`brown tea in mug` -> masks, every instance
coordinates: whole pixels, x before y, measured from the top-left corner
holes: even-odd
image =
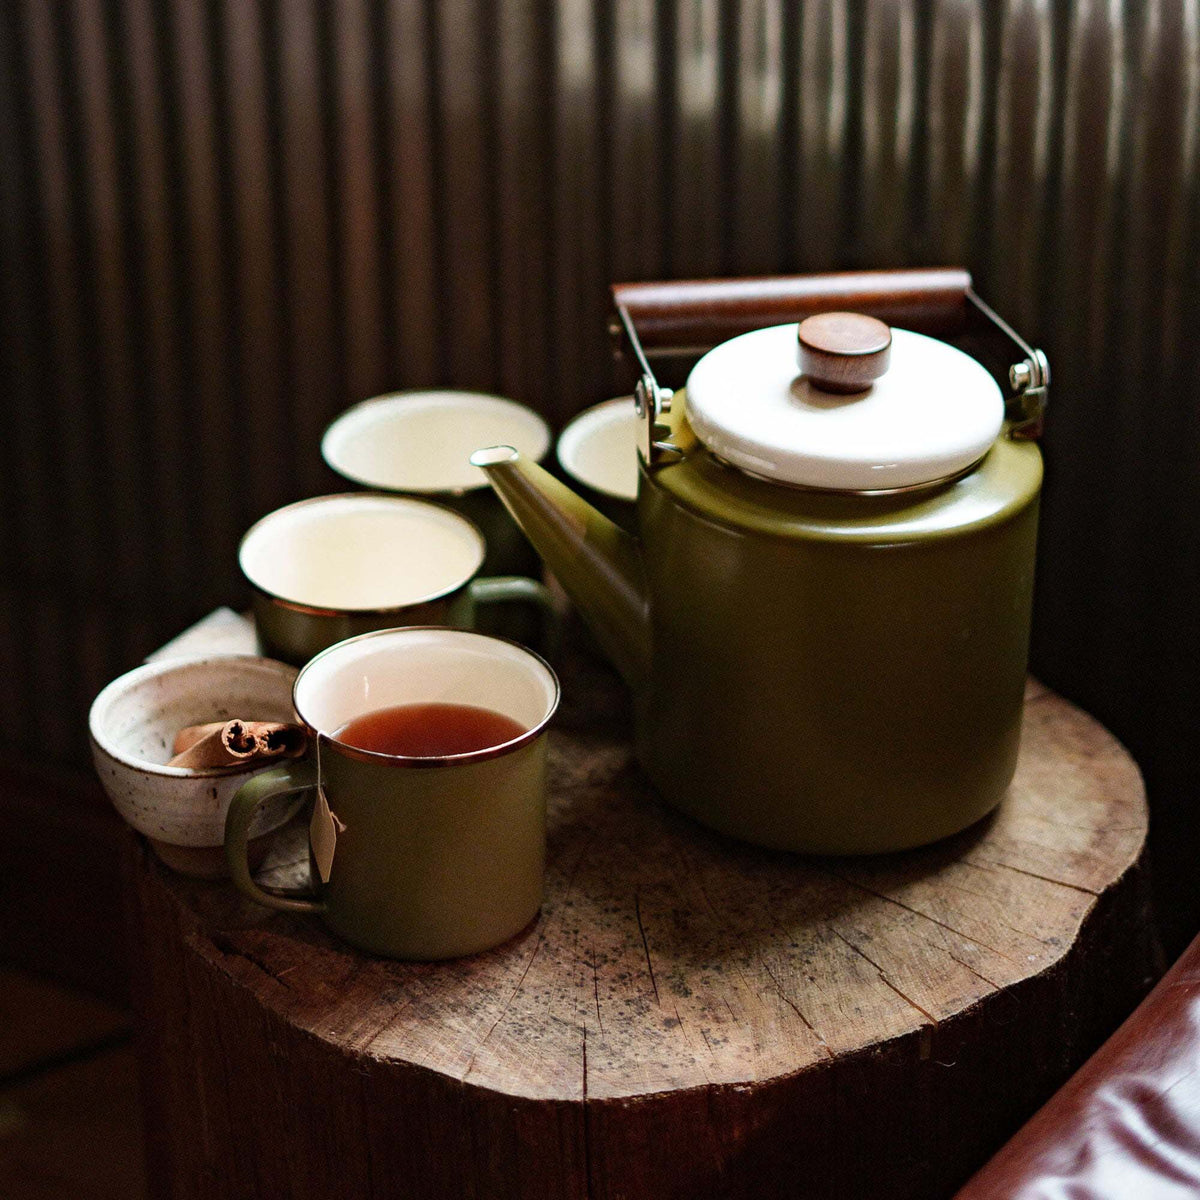
[[[363,750],[383,754],[410,757],[439,757],[476,752],[506,743],[527,732],[526,726],[508,716],[480,706],[440,702],[428,702],[387,707],[360,715],[336,730],[334,736],[339,741]]]

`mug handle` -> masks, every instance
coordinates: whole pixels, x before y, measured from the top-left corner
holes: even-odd
[[[552,656],[558,648],[560,632],[560,616],[550,589],[540,582],[524,576],[495,576],[471,579],[456,606],[454,616],[464,627],[473,628],[475,610],[478,606],[502,602],[518,602],[532,604],[542,611],[541,640],[543,653]]]
[[[236,887],[252,900],[267,907],[294,912],[322,913],[326,907],[324,901],[299,894],[288,894],[269,892],[256,883],[250,872],[248,857],[249,828],[259,806],[274,796],[314,788],[317,784],[316,768],[308,762],[299,761],[284,764],[259,773],[242,785],[231,801],[225,821],[225,855],[231,878]]]

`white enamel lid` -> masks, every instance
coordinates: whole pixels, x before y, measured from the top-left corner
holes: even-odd
[[[943,341],[893,328],[889,369],[864,391],[841,395],[819,389],[799,371],[796,323],[752,331],[715,347],[694,366],[687,383],[687,417],[696,435],[715,455],[748,472],[787,484],[844,491],[886,490],[928,483],[954,475],[980,459],[1000,434],[1005,404],[997,383],[979,362]]]

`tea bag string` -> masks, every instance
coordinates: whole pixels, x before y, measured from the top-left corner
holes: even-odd
[[[321,884],[327,884],[330,879],[338,835],[345,831],[345,826],[330,809],[323,788],[323,778],[320,748],[321,736],[318,731],[316,739],[316,789],[309,829],[310,847]]]
[[[321,755],[321,748],[322,734],[318,732],[316,738],[316,806],[328,812],[336,832],[341,832],[345,831],[345,826],[330,809],[327,795],[324,791]]]
[[[321,754],[321,749],[322,733],[318,730],[316,733],[316,748],[315,752],[316,762],[316,792],[323,795],[323,784]]]

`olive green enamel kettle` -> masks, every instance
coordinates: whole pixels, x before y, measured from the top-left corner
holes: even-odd
[[[1037,441],[1048,381],[1047,363],[974,295],[965,270],[942,269],[614,287],[615,328],[640,372],[634,400],[642,421],[637,536],[630,536],[541,469],[504,446],[473,455],[633,690],[638,758],[667,802],[714,829],[763,846],[826,854],[888,852],[927,843],[968,827],[999,803],[1015,770],[1023,705],[1042,465]],[[679,393],[660,387],[649,358],[707,347]],[[949,335],[981,357],[1002,353],[992,368],[933,334]]]

